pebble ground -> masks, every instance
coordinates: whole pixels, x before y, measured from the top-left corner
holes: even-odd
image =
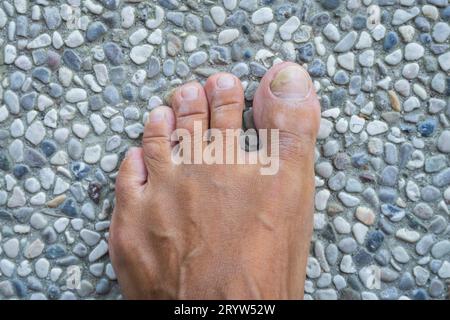
[[[130,146],[139,144],[144,122],[150,110],[163,103],[166,93],[180,84],[193,79],[203,80],[219,71],[229,71],[241,79],[245,89],[247,108],[244,114],[245,128],[252,127],[251,101],[260,79],[270,66],[281,61],[295,61],[305,66],[312,77],[321,100],[322,120],[316,152],[315,230],[308,264],[305,297],[309,299],[446,299],[450,280],[450,228],[449,224],[450,184],[450,25],[450,6],[447,0],[219,0],[144,0],[0,0],[0,299],[115,299],[121,297],[113,269],[108,258],[108,226],[114,199],[114,182],[121,159]]]

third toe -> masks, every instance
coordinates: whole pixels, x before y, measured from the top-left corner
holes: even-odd
[[[238,78],[228,73],[218,73],[208,78],[208,79],[205,85],[205,89],[210,109],[210,127],[218,129],[238,129],[242,127],[242,114],[244,107],[244,95],[242,85]]]

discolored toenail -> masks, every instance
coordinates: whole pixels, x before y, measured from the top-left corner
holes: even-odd
[[[194,85],[188,84],[184,86],[183,86],[181,91],[181,95],[183,99],[189,100],[193,100],[197,99],[199,94],[199,89]]]
[[[281,98],[288,98],[297,99],[306,98],[309,94],[312,88],[311,81],[309,76],[304,69],[299,66],[287,66],[278,72],[271,83],[270,88],[273,94]]]
[[[235,81],[234,77],[229,74],[222,74],[224,75],[220,75],[217,80],[217,84],[218,88],[223,89],[229,89],[235,86]]]

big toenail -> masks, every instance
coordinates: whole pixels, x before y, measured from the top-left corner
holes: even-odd
[[[181,95],[183,99],[189,100],[193,100],[198,98],[198,93],[199,91],[197,87],[193,85],[188,84],[184,86],[183,86],[181,91]]]
[[[235,86],[235,81],[234,77],[228,74],[224,74],[220,76],[219,77],[217,80],[217,86],[221,89],[229,89]]]
[[[276,75],[274,79],[271,83],[270,88],[273,94],[281,98],[304,98],[308,96],[311,90],[311,81],[309,76],[304,69],[299,66],[288,66],[279,71]]]

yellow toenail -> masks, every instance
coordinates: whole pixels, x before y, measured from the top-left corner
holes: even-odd
[[[273,94],[281,98],[304,98],[308,96],[310,92],[312,87],[310,78],[304,69],[299,66],[288,66],[279,71],[276,75],[274,79],[271,83],[270,88]]]

